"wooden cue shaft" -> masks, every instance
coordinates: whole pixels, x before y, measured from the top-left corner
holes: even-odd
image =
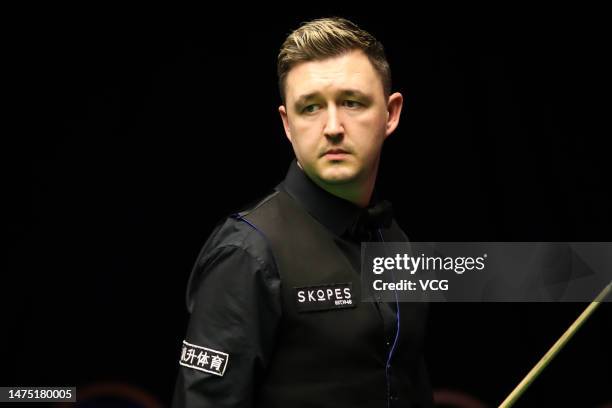
[[[573,323],[524,378],[518,385],[500,405],[499,408],[508,408],[512,406],[525,391],[529,386],[563,347],[599,305],[599,304],[610,292],[612,285],[611,281]]]

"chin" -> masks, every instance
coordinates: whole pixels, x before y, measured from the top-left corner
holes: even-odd
[[[352,169],[348,168],[326,168],[322,170],[319,174],[320,179],[329,184],[342,184],[350,182],[354,180],[356,176],[356,172]]]

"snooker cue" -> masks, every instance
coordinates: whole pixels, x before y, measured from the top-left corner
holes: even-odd
[[[508,408],[512,406],[556,355],[577,331],[599,305],[600,302],[607,297],[610,292],[612,285],[611,281],[573,323],[524,378],[518,385],[499,406],[499,408]]]

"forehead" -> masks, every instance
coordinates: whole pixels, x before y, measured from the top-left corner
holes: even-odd
[[[298,64],[289,71],[286,78],[286,95],[288,101],[294,101],[303,95],[317,93],[330,94],[347,89],[353,89],[375,97],[377,92],[383,95],[382,82],[367,56],[361,50],[354,50],[342,55],[321,60],[304,62]]]

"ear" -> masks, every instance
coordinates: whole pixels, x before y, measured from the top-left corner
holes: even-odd
[[[386,127],[385,138],[389,136],[396,129],[399,124],[400,116],[403,104],[403,97],[398,91],[389,96],[387,104],[387,120]]]
[[[292,138],[290,129],[288,121],[288,117],[285,106],[281,105],[278,109],[279,112],[282,120],[286,136],[290,142],[291,144],[292,142]]]

